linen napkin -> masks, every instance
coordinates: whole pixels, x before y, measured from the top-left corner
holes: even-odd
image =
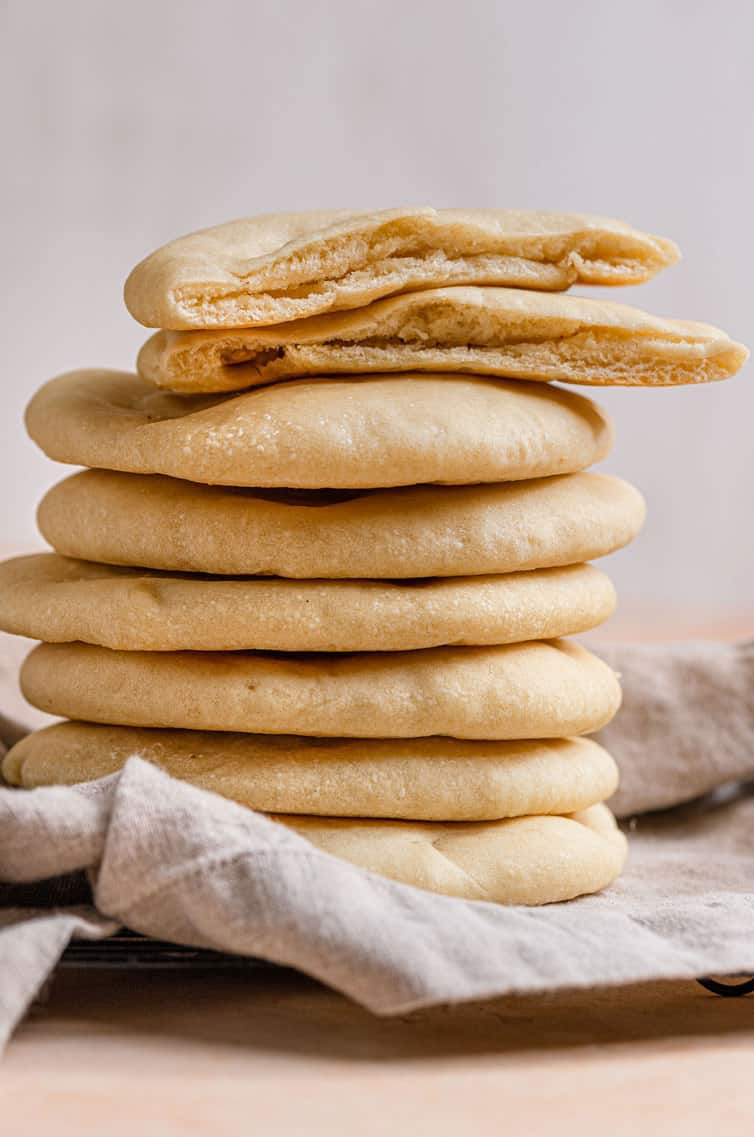
[[[433,895],[377,877],[314,848],[298,835],[255,812],[176,780],[135,756],[119,774],[82,786],[0,791],[0,881],[5,882],[5,907],[0,910],[0,1045],[8,1036],[73,935],[102,939],[121,925],[158,938],[269,959],[307,972],[380,1014],[396,1014],[432,1004],[535,991],[754,970],[754,900],[750,880],[754,859],[754,795],[725,793],[696,804],[678,805],[704,792],[754,775],[753,645],[681,644],[600,648],[600,652],[623,675],[625,707],[601,736],[620,764],[624,785],[615,801],[621,815],[675,805],[675,809],[630,819],[630,860],[623,878],[602,894],[544,908],[502,907]],[[80,895],[80,869],[88,872],[92,900]],[[42,906],[39,897],[51,897],[56,907]]]

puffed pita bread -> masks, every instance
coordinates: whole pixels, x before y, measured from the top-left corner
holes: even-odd
[[[419,371],[471,373],[529,380],[599,385],[666,386],[720,380],[735,374],[749,356],[745,348],[711,325],[655,317],[630,306],[573,296],[501,288],[453,287],[397,295],[356,310],[299,320],[276,327],[185,332],[160,331],[146,342],[138,357],[138,372],[151,383],[177,391],[210,392],[237,390],[302,375]]]
[[[403,821],[365,821],[287,816],[278,818],[321,849],[371,871],[409,885],[457,897],[508,904],[535,905],[563,901],[604,888],[619,875],[625,862],[628,845],[606,805],[595,805],[570,817],[536,816],[483,823],[414,823]]]
[[[436,210],[432,208],[406,208],[372,212],[343,210],[265,215],[238,220],[180,237],[151,254],[132,271],[125,285],[125,302],[132,315],[145,326],[175,329],[268,325],[332,310],[359,307],[387,294],[446,284],[504,285],[531,289],[560,290],[574,283],[613,285],[642,282],[680,257],[672,241],[640,232],[622,222],[590,215],[508,210]]]
[[[32,399],[25,416],[29,433],[50,458],[67,463],[144,474],[157,473],[201,483],[260,487],[331,488],[367,488],[438,483],[500,482],[574,472],[602,459],[609,450],[613,434],[608,419],[588,398],[554,387],[464,376],[422,375],[303,380],[260,388],[235,397],[168,394],[127,372],[91,370],[68,373],[45,385]]]
[[[116,772],[135,753],[174,776],[263,812],[353,817],[459,821],[484,820],[532,814],[570,813],[608,798],[616,789],[618,778],[616,763],[607,752],[590,739],[508,742],[463,741],[446,738],[395,740],[345,740],[133,728],[70,722],[52,726],[29,735],[9,751],[2,768],[7,781],[24,787],[85,782]]]
[[[53,486],[40,505],[37,518],[42,535],[60,554],[98,562],[202,573],[269,575],[297,578],[396,578],[496,574],[585,562],[623,546],[637,534],[644,517],[644,502],[637,490],[618,478],[586,473],[498,485],[405,488],[349,494],[264,491],[205,486],[169,478],[86,470]]]
[[[571,635],[594,627],[612,615],[616,593],[608,577],[590,565],[576,565],[500,576],[445,578],[403,582],[358,580],[333,581],[181,576],[140,569],[103,565],[44,553],[0,563],[0,629],[47,642],[85,642],[122,650],[170,651],[174,650],[377,651],[406,650],[445,645],[487,645]]]
[[[409,738],[436,735],[483,739],[527,739],[564,737],[596,731],[612,718],[620,703],[620,688],[614,672],[602,661],[568,639],[492,647],[446,647],[412,651],[350,654],[290,655],[243,652],[120,652],[83,644],[43,644],[34,649],[23,665],[20,682],[26,699],[40,709],[61,717],[119,725],[340,737]]]

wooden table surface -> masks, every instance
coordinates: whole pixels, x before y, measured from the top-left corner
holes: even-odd
[[[641,1134],[751,1134],[754,1118],[754,999],[720,999],[687,982],[499,1000],[380,1020],[300,975],[278,970],[239,973],[91,972],[67,970],[58,972],[47,998],[18,1031],[2,1064],[2,1132],[14,1137],[101,1135],[105,1137],[172,1137],[177,1134],[240,1137],[253,1134],[445,1137],[522,1133],[620,1137]]]

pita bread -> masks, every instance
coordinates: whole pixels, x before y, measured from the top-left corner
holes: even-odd
[[[332,816],[434,820],[484,820],[531,814],[569,813],[610,797],[617,785],[617,767],[608,753],[589,739],[511,742],[472,742],[443,738],[403,740],[344,740],[129,728],[75,722],[58,724],[27,736],[10,751],[2,768],[8,781],[26,787],[89,781],[119,771],[130,755],[138,754],[172,775],[261,811]]]
[[[733,375],[746,361],[749,352],[718,329],[705,324],[658,318],[626,305],[577,297],[503,288],[453,287],[401,294],[357,310],[299,320],[276,327],[185,332],[159,332],[144,344],[138,359],[138,372],[153,384],[184,392],[215,392],[237,390],[302,375],[418,371],[471,373],[529,380],[601,385],[664,386],[720,380]]]
[[[365,821],[287,816],[278,818],[321,849],[368,870],[406,884],[461,898],[509,904],[536,905],[567,900],[576,896],[597,891],[611,883],[620,874],[626,859],[627,843],[606,806],[598,804],[569,817],[537,816],[482,823],[414,823],[403,821]]]
[[[50,553],[0,563],[0,629],[47,642],[86,642],[115,649],[157,651],[189,650],[212,651],[254,649],[292,652],[391,651],[447,645],[487,645],[555,637],[589,630],[609,617],[615,606],[615,591],[607,576],[587,564],[493,577],[444,578],[400,583],[389,581],[303,581],[179,576],[68,559]]]
[[[125,302],[132,315],[145,326],[175,329],[269,325],[332,310],[360,307],[384,295],[445,284],[505,285],[530,289],[559,290],[576,283],[612,285],[639,283],[678,259],[679,251],[672,241],[642,233],[621,222],[589,215],[506,210],[437,210],[430,208],[407,208],[373,212],[343,210],[265,215],[238,220],[181,237],[151,254],[134,269],[125,285]]]
[[[472,739],[526,739],[566,737],[596,731],[612,718],[620,703],[620,687],[611,668],[570,640],[556,640],[495,647],[447,647],[422,650],[341,655],[290,655],[241,652],[119,652],[83,644],[44,644],[34,649],[21,668],[22,693],[34,706],[57,716],[109,724],[254,733],[377,738],[409,738],[439,735]]]
[[[332,488],[368,488],[429,483],[469,483],[517,480],[577,471],[605,457],[613,436],[608,420],[591,401],[573,393],[546,386],[458,376],[409,376],[300,381],[261,388],[233,398],[166,394],[130,373],[93,370],[68,373],[47,384],[34,397],[25,415],[29,433],[49,457],[72,464],[137,473],[158,473],[202,483],[260,487]]]
[[[38,523],[43,536],[59,553],[92,561],[191,572],[268,575],[297,578],[401,578],[495,574],[585,562],[623,546],[635,536],[644,518],[644,502],[636,489],[616,478],[582,473],[516,483],[462,487],[414,487],[351,494],[266,491],[204,486],[168,478],[87,470],[73,475],[52,488],[39,506]]]

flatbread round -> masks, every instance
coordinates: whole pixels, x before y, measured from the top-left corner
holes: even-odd
[[[177,391],[214,392],[238,390],[302,375],[349,373],[433,371],[505,376],[515,379],[601,385],[662,386],[706,382],[730,377],[744,364],[749,352],[718,329],[706,324],[659,318],[625,305],[567,295],[498,288],[452,287],[400,294],[353,311],[323,315],[267,328],[182,332],[160,331],[146,342],[138,356],[138,372],[151,383]]]
[[[33,650],[22,667],[21,684],[26,699],[43,711],[66,718],[121,725],[338,737],[409,738],[436,735],[482,739],[526,739],[566,737],[599,730],[615,713],[620,703],[620,688],[614,672],[600,660],[570,640],[556,640],[495,647],[444,647],[412,652],[391,652],[338,655],[283,655],[237,652],[120,652],[83,644],[43,644]]]
[[[98,564],[44,553],[0,563],[0,629],[47,642],[85,642],[122,650],[268,650],[294,652],[389,651],[448,645],[488,645],[555,637],[586,631],[608,618],[615,607],[615,591],[608,577],[590,565],[577,565],[492,577],[441,578],[401,583],[390,581],[311,581],[194,577]]]
[[[496,574],[585,562],[621,547],[636,535],[645,516],[642,496],[627,483],[612,477],[582,473],[516,483],[462,487],[417,487],[358,493],[290,493],[204,486],[168,478],[88,470],[69,477],[50,490],[39,507],[38,522],[43,536],[59,553],[93,561],[190,572],[267,575],[297,578],[404,578]]]
[[[530,289],[560,290],[576,282],[613,285],[642,282],[680,257],[674,242],[637,231],[622,222],[590,215],[508,210],[440,210],[418,207],[369,212],[347,210],[276,214],[241,219],[181,237],[152,253],[133,270],[125,285],[125,302],[131,314],[145,326],[176,329],[268,325],[332,310],[360,307],[384,295],[446,284],[505,285]]]
[[[321,849],[368,870],[423,889],[458,897],[507,904],[536,905],[566,900],[604,888],[620,874],[626,859],[627,842],[606,805],[594,805],[569,817],[536,816],[481,823],[414,823],[403,821],[367,821],[286,816],[278,818]]]
[[[446,738],[395,740],[346,740],[134,728],[71,722],[55,725],[29,735],[8,752],[2,773],[10,783],[28,788],[89,781],[119,771],[129,757],[136,754],[178,778],[261,811],[331,816],[456,821],[484,820],[532,814],[570,813],[610,797],[617,785],[617,768],[609,753],[589,739],[509,742],[462,741]]]
[[[574,472],[604,458],[610,448],[612,431],[606,416],[588,398],[548,386],[469,377],[420,375],[306,380],[268,386],[234,397],[171,395],[127,372],[91,370],[68,373],[45,385],[34,397],[25,415],[29,433],[50,458],[75,465],[144,474],[157,473],[201,483],[259,487],[327,488],[367,488],[438,483],[501,482]]]

